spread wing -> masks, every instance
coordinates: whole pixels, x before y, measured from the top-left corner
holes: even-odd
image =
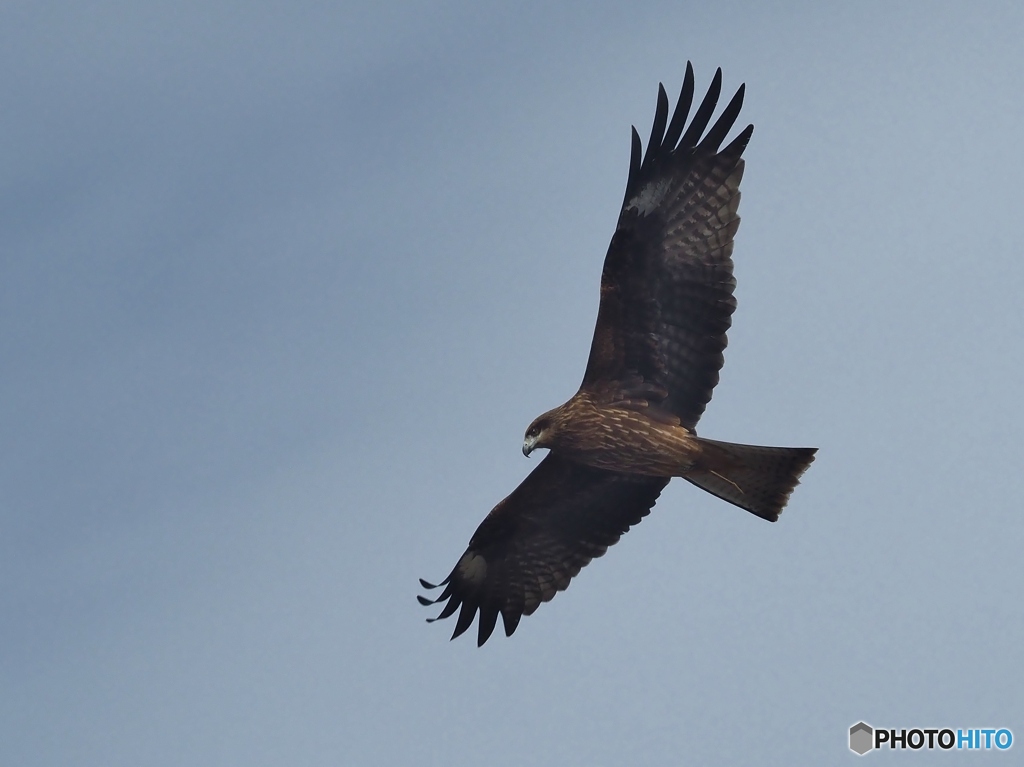
[[[667,131],[668,100],[663,87],[659,86],[657,109],[646,153],[641,163],[641,142],[634,127],[630,169],[622,211],[604,263],[599,314],[582,388],[634,390],[692,430],[702,414],[718,381],[732,315],[735,309],[732,249],[738,224],[739,185],[743,170],[742,154],[754,129],[749,124],[726,148],[719,148],[740,113],[744,90],[742,85],[710,130],[704,136],[721,92],[721,69],[717,71],[709,91],[683,133],[694,91],[693,68],[688,64],[681,94]]]
[[[629,529],[647,515],[669,479],[624,474],[578,465],[550,453],[507,498],[500,502],[481,523],[452,573],[440,585],[446,586],[437,599],[417,598],[426,606],[448,600],[435,620],[450,617],[461,606],[452,639],[467,631],[479,610],[478,645],[482,645],[491,635],[500,612],[508,637],[514,632],[522,616],[532,614],[538,606],[569,586],[570,580],[595,557],[599,557]],[[425,589],[437,588],[433,584],[420,580]]]

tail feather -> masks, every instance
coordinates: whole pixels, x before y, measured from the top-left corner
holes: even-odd
[[[802,475],[814,459],[817,448],[787,448],[744,445],[697,438],[703,450],[696,466],[683,477],[690,482],[714,495],[770,521],[777,520]]]

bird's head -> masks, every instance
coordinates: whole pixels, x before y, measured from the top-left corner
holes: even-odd
[[[523,454],[528,457],[534,449],[550,447],[551,441],[554,431],[554,421],[551,411],[540,416],[533,421],[528,428],[525,434],[523,446]]]

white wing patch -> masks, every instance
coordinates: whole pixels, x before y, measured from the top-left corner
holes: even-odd
[[[485,580],[487,571],[487,565],[486,561],[482,556],[467,551],[460,560],[457,567],[460,576],[465,580],[475,585],[479,585]]]
[[[670,185],[670,179],[664,178],[645,185],[635,197],[631,199],[627,205],[625,210],[637,210],[640,215],[647,216],[659,206],[669,191]]]

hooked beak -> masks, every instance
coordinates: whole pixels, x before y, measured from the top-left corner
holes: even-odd
[[[528,457],[534,449],[536,445],[538,438],[535,436],[525,438],[522,449],[523,454]]]

